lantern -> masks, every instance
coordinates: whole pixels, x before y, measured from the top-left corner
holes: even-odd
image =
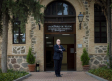
[[[83,13],[82,15],[80,11],[80,14],[78,15],[79,23],[80,21],[79,29],[81,29],[81,24],[83,20],[84,16]]]

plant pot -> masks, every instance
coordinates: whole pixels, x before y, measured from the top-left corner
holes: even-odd
[[[88,71],[89,69],[89,65],[84,65],[83,68],[84,71]]]
[[[35,70],[36,65],[34,64],[30,64],[28,65],[29,69],[30,72],[34,72]]]

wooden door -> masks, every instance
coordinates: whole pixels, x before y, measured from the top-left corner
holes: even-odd
[[[76,66],[75,68],[75,57],[74,59],[75,55],[74,44],[71,44],[67,45],[67,70],[75,70]]]

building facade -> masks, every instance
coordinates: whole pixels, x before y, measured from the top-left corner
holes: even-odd
[[[28,64],[26,61],[26,56],[28,52],[29,47],[32,47],[32,51],[34,55],[36,58],[36,62],[39,62],[40,66],[40,71],[54,70],[53,69],[54,66],[53,61],[53,47],[56,43],[56,39],[61,39],[61,43],[64,47],[66,50],[63,54],[63,58],[62,65],[63,63],[62,69],[64,70],[68,70],[79,71],[83,70],[81,60],[80,58],[83,52],[83,48],[86,47],[86,49],[89,55],[90,59],[89,64],[91,69],[92,68],[98,68],[100,63],[101,64],[105,64],[107,60],[106,52],[107,52],[108,39],[107,20],[105,15],[102,10],[100,6],[93,1],[89,3],[85,0],[61,0],[63,1],[55,0],[40,0],[40,4],[45,5],[46,9],[41,11],[45,13],[45,20],[44,24],[39,23],[41,24],[39,25],[35,23],[34,17],[30,16],[29,21],[28,19],[28,24],[26,24],[26,28],[25,33],[21,33],[21,29],[18,27],[16,25],[20,23],[19,21],[15,21],[15,25],[16,29],[13,30],[14,33],[12,33],[11,24],[9,24],[8,37],[8,54],[7,58],[8,66],[9,69],[13,68],[15,70],[23,70],[28,71]],[[81,30],[80,27],[80,23],[78,17],[80,13],[84,15],[83,23],[82,21],[81,26]],[[0,39],[0,44],[2,43],[2,39]]]

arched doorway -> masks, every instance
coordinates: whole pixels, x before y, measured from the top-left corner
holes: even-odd
[[[44,41],[45,39],[44,46],[44,70],[47,71],[45,70],[49,71],[54,70],[54,63],[53,59],[54,51],[53,47],[55,44],[55,40],[58,38],[60,38],[62,43],[60,44],[63,45],[65,47],[66,51],[65,53],[64,51],[62,65],[62,70],[76,70],[76,13],[74,7],[69,3],[65,1],[54,1],[50,3],[49,3],[46,8],[44,14],[45,12],[45,16],[44,31]]]

